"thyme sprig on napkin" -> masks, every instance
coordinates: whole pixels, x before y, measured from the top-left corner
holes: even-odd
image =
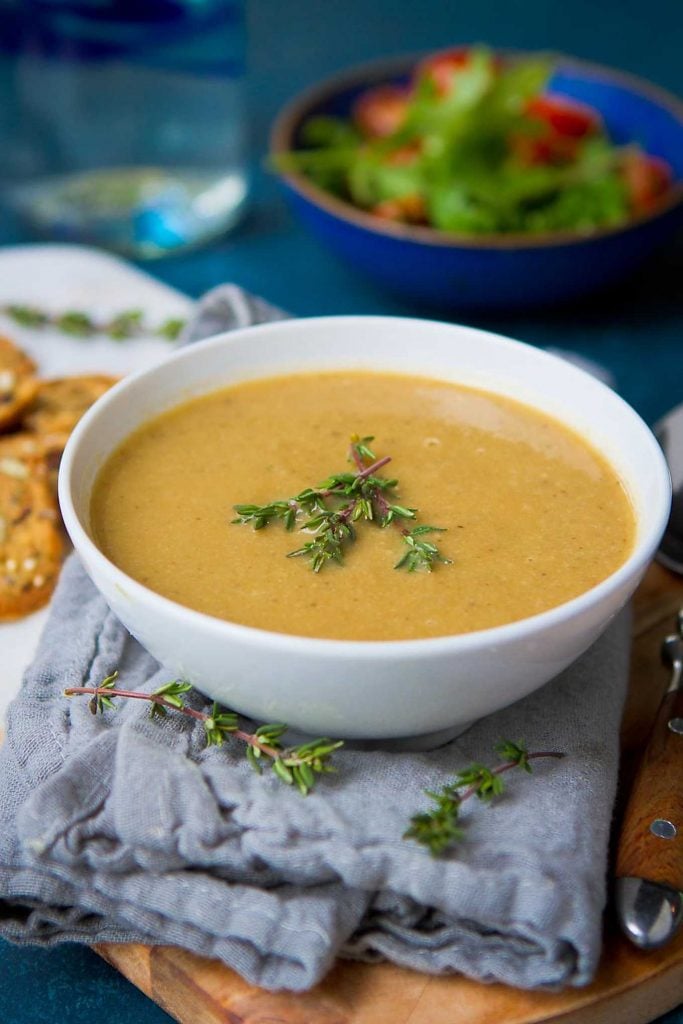
[[[114,671],[97,686],[73,686],[63,690],[63,696],[89,695],[88,707],[94,716],[116,708],[113,698],[125,698],[150,702],[149,714],[152,719],[165,717],[170,709],[202,722],[207,746],[221,746],[227,737],[234,738],[245,744],[245,756],[253,770],[261,774],[264,767],[270,768],[283,783],[296,786],[304,797],[314,788],[318,775],[336,772],[330,762],[333,753],[345,745],[343,741],[320,737],[294,747],[283,747],[280,740],[290,727],[283,723],[262,724],[252,734],[240,728],[239,715],[214,703],[209,713],[187,706],[184,697],[194,689],[189,682],[181,680],[169,681],[151,692],[133,691],[117,687],[118,672]],[[458,772],[454,779],[439,791],[425,791],[435,805],[427,811],[413,815],[403,837],[427,846],[434,857],[440,855],[464,837],[464,831],[458,822],[461,803],[473,796],[489,803],[504,792],[503,774],[515,768],[531,773],[530,760],[545,758],[563,759],[564,753],[551,751],[529,752],[523,743],[501,740],[494,749],[506,761],[493,768],[475,762]]]
[[[33,329],[44,329],[50,327],[70,336],[85,338],[100,334],[106,335],[116,340],[121,340],[152,335],[172,341],[177,339],[185,324],[182,318],[168,318],[157,325],[151,325],[147,322],[143,311],[139,309],[124,310],[108,318],[99,320],[85,312],[77,310],[68,310],[60,312],[49,312],[38,307],[14,303],[0,306],[0,312],[21,326]]]
[[[262,505],[240,504],[233,506],[238,515],[232,523],[241,524],[252,523],[255,530],[264,528],[274,521],[281,521],[287,531],[293,530],[299,518],[303,518],[300,529],[312,533],[315,538],[289,553],[288,557],[305,557],[316,574],[331,561],[343,565],[345,550],[356,538],[356,524],[362,521],[373,522],[382,529],[394,523],[407,549],[393,567],[413,572],[420,570],[430,572],[436,564],[451,564],[452,560],[444,556],[434,542],[425,539],[428,534],[444,532],[444,528],[428,525],[417,525],[409,529],[405,524],[416,519],[418,509],[404,506],[391,499],[399,480],[376,475],[391,461],[390,455],[379,458],[369,446],[375,438],[352,435],[348,458],[356,470],[333,474],[315,487],[308,487],[296,495]]]
[[[226,738],[231,737],[244,743],[246,759],[256,772],[261,773],[264,767],[271,769],[284,784],[296,786],[304,797],[314,787],[317,775],[334,772],[335,768],[330,763],[331,755],[343,745],[343,741],[318,738],[297,746],[284,748],[280,740],[289,727],[283,723],[262,724],[253,734],[241,729],[237,714],[214,703],[209,713],[187,706],[184,698],[193,688],[189,682],[179,680],[169,681],[150,693],[122,689],[117,687],[118,672],[114,672],[95,687],[67,687],[63,696],[90,695],[89,708],[94,715],[116,708],[113,698],[125,698],[150,702],[150,718],[163,717],[172,709],[203,723],[207,746],[221,746]]]
[[[531,760],[543,758],[563,759],[564,753],[550,751],[528,752],[524,744],[502,739],[493,749],[505,762],[493,768],[475,762],[458,772],[453,780],[437,791],[426,790],[434,805],[430,809],[413,815],[403,838],[411,839],[427,847],[434,856],[438,856],[453,846],[464,837],[464,831],[459,823],[460,808],[467,799],[475,796],[481,801],[489,803],[502,795],[506,786],[501,775],[516,768],[532,773]]]

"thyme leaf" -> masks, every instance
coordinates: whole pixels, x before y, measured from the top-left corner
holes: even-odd
[[[238,516],[231,521],[235,524],[251,524],[257,531],[279,520],[289,532],[299,523],[299,529],[312,533],[315,537],[288,553],[289,558],[304,557],[316,574],[332,561],[342,566],[347,547],[356,539],[356,525],[364,521],[385,528],[393,523],[398,528],[407,549],[393,567],[411,572],[422,571],[431,572],[436,564],[451,564],[452,560],[444,556],[433,541],[422,539],[428,534],[444,532],[444,528],[419,524],[409,529],[404,523],[416,520],[418,510],[392,501],[399,480],[380,476],[377,472],[391,461],[391,456],[378,457],[370,446],[374,437],[352,435],[347,457],[356,470],[333,474],[314,487],[309,487],[289,498],[276,500],[263,505],[251,504],[238,504],[233,507]]]
[[[475,796],[480,800],[488,803],[501,796],[505,788],[503,774],[515,768],[531,773],[530,760],[545,758],[562,759],[565,755],[559,752],[545,751],[529,753],[525,745],[502,739],[493,749],[506,760],[494,768],[475,762],[458,772],[453,780],[442,787],[440,791],[425,790],[433,805],[426,810],[413,815],[403,838],[413,840],[427,847],[433,856],[439,856],[462,839],[465,833],[459,822],[460,807],[468,799]]]
[[[74,337],[87,338],[99,334],[104,334],[116,340],[122,340],[144,336],[155,335],[171,341],[176,340],[185,325],[185,321],[180,318],[169,318],[156,325],[149,325],[145,319],[143,311],[139,309],[125,310],[107,319],[98,320],[83,311],[73,310],[51,313],[37,307],[18,304],[0,305],[0,312],[22,326],[34,329],[54,328],[63,333]]]
[[[333,772],[336,768],[330,763],[333,753],[343,746],[343,742],[322,737],[294,747],[282,747],[281,739],[289,727],[283,723],[269,723],[259,726],[253,734],[241,729],[237,714],[214,703],[209,713],[188,706],[184,697],[194,689],[189,682],[182,680],[169,681],[151,692],[131,691],[116,687],[119,672],[114,672],[95,687],[76,686],[64,689],[64,696],[89,695],[88,709],[95,715],[116,709],[113,698],[137,699],[150,702],[150,718],[163,717],[170,711],[179,712],[202,723],[207,747],[221,746],[227,738],[233,737],[244,744],[246,759],[252,769],[259,773],[268,766],[283,783],[294,785],[304,797],[315,787],[316,776]]]
[[[184,680],[171,680],[151,692],[131,691],[117,687],[118,674],[115,670],[97,686],[78,686],[65,688],[63,696],[88,695],[88,709],[95,715],[116,709],[114,698],[125,698],[150,702],[150,718],[165,717],[170,710],[180,713],[202,722],[207,747],[220,746],[227,740],[234,739],[243,743],[246,761],[258,775],[269,768],[283,784],[296,787],[304,797],[314,788],[318,776],[337,771],[331,763],[332,755],[344,745],[343,741],[320,737],[296,746],[285,747],[281,742],[289,727],[283,723],[263,723],[252,734],[241,728],[238,714],[213,702],[210,713],[188,706],[184,698],[193,691],[192,685]],[[488,803],[504,793],[503,774],[515,768],[531,773],[530,761],[543,758],[561,759],[566,755],[555,751],[529,752],[523,743],[501,740],[494,749],[507,760],[493,768],[476,762],[459,771],[453,779],[438,791],[425,790],[433,806],[413,815],[403,836],[427,847],[432,855],[439,856],[460,841],[466,835],[459,821],[461,804],[473,796]]]

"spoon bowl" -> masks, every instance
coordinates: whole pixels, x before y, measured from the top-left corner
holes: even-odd
[[[615,895],[617,917],[623,932],[636,947],[645,950],[657,949],[667,944],[678,931],[683,921],[683,892],[680,887],[680,876],[671,884],[673,863],[662,844],[677,836],[676,822],[680,819],[680,800],[677,809],[676,798],[680,777],[680,740],[683,727],[681,688],[683,665],[683,607],[677,614],[677,632],[664,638],[661,648],[661,661],[672,670],[671,680],[657,715],[626,810],[617,860],[617,870],[627,868],[616,880]],[[644,846],[644,823],[651,819]]]
[[[652,950],[665,946],[677,932],[683,918],[683,894],[669,885],[633,877],[617,879],[617,902],[621,926],[628,938],[639,948],[645,950]]]
[[[683,403],[664,416],[654,427],[654,432],[664,452],[672,478],[672,504],[668,524],[656,556],[657,560],[667,568],[679,574],[683,574]]]

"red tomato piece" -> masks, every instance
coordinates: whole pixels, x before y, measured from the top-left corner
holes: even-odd
[[[372,208],[371,212],[381,218],[405,223],[420,224],[426,223],[426,208],[422,197],[416,193],[398,198],[384,201]]]
[[[510,149],[519,162],[525,165],[559,164],[571,162],[575,158],[579,140],[568,136],[563,136],[556,132],[550,131],[540,137],[532,137],[524,135],[514,135],[509,140]]]
[[[409,91],[404,87],[392,85],[382,85],[368,90],[360,96],[353,107],[352,118],[355,124],[364,135],[371,138],[382,138],[393,134],[403,124],[410,95]]]
[[[622,171],[632,208],[636,212],[645,212],[651,209],[657,201],[670,187],[673,176],[671,167],[665,160],[636,151],[626,153],[622,165]]]
[[[432,55],[419,63],[416,69],[416,78],[428,77],[433,83],[439,96],[450,94],[456,75],[470,62],[470,50],[465,47],[459,47]]]
[[[415,141],[402,146],[386,156],[386,163],[392,166],[408,166],[414,163],[420,155],[422,148],[419,141]]]
[[[546,94],[532,98],[528,103],[526,109],[529,115],[543,122],[560,135],[576,138],[581,138],[595,131],[600,127],[601,121],[599,114],[590,106],[557,94]]]

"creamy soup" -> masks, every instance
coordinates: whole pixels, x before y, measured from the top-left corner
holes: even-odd
[[[130,576],[174,601],[216,617],[272,631],[324,638],[379,640],[433,637],[482,629],[534,615],[577,596],[608,576],[628,557],[635,539],[634,515],[624,488],[612,467],[581,438],[555,420],[513,400],[479,390],[421,378],[351,371],[287,376],[242,383],[184,403],[150,421],[126,439],[102,467],[93,492],[91,518],[93,538],[106,556]],[[405,547],[399,529],[362,522],[341,566],[330,562],[316,575],[305,559],[285,556],[312,537],[274,521],[261,530],[233,523],[235,504],[262,504],[289,497],[335,473],[353,469],[346,460],[351,434],[374,435],[373,451],[393,460],[378,473],[399,480],[394,501],[419,509],[417,522],[445,527],[446,532],[429,536],[453,564],[438,564],[431,573],[393,569]]]

